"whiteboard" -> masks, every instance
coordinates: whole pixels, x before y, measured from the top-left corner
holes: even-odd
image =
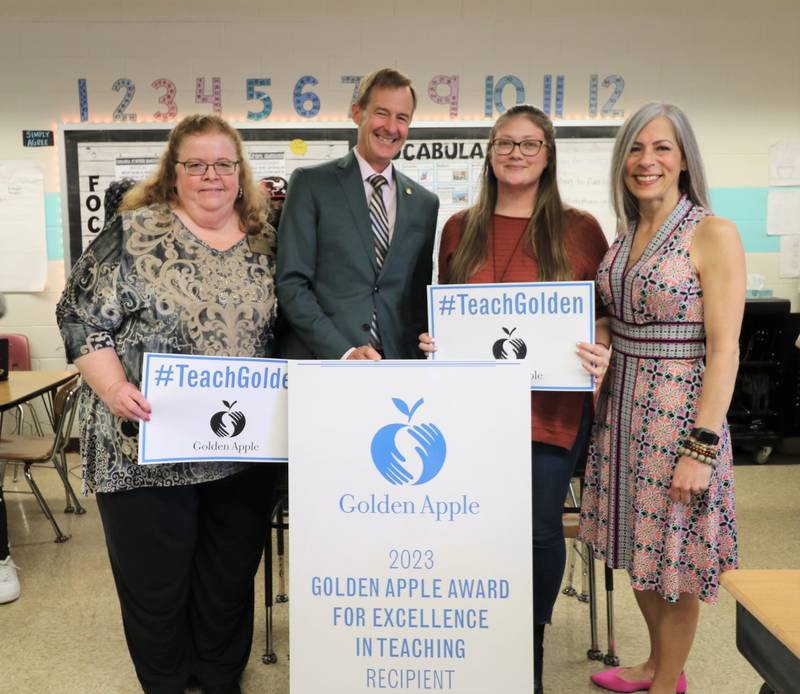
[[[35,163],[28,161],[0,160],[0,292],[41,292],[45,287],[47,272],[47,256],[43,173]]]

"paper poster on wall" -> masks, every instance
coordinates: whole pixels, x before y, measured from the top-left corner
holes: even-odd
[[[253,176],[256,181],[269,176],[277,176],[285,178],[287,174],[286,159],[286,152],[282,151],[258,152],[249,152],[249,162],[252,170]]]
[[[790,141],[781,141],[769,147],[769,186],[800,186],[800,139]]]
[[[123,178],[131,178],[138,181],[145,179],[155,171],[159,162],[159,155],[155,153],[150,156],[140,156],[136,157],[124,156],[118,157],[115,161],[115,177],[118,181]]]
[[[616,237],[616,218],[611,205],[609,179],[613,141],[606,139],[557,139],[557,157],[559,190],[564,203],[592,214],[597,220],[610,243]]]
[[[527,371],[520,363],[438,363],[423,361],[370,363],[365,362],[296,362],[290,365],[289,432],[292,568],[290,574],[290,687],[292,694],[364,694],[378,689],[417,692],[432,690],[474,694],[532,691],[532,608],[530,406]]]
[[[45,288],[47,269],[44,181],[43,173],[35,162],[7,160],[0,163],[0,292],[40,292]]]
[[[780,240],[780,252],[779,271],[780,277],[787,278],[791,278],[800,277],[800,235],[793,235],[789,236],[782,236]]]
[[[800,234],[800,187],[771,188],[768,193],[767,226],[767,234],[772,235],[793,235]]]

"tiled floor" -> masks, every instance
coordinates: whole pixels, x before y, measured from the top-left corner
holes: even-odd
[[[54,544],[51,529],[31,496],[8,493],[16,488],[26,489],[23,478],[14,486],[9,469],[5,482],[13,558],[21,568],[22,596],[17,602],[0,607],[0,692],[18,694],[131,694],[140,691],[127,654],[110,570],[94,498],[84,500],[88,513],[79,517],[62,514],[63,499],[53,471],[37,470],[37,476],[71,541],[61,545]],[[800,568],[800,465],[771,464],[766,466],[736,467],[741,556],[744,568]],[[736,650],[734,632],[734,603],[724,591],[719,606],[702,608],[699,634],[687,668],[690,694],[740,694],[759,691],[760,679]],[[588,646],[588,607],[573,598],[560,597],[553,624],[546,636],[545,687],[547,694],[580,694],[601,691],[589,684],[588,676],[603,666],[584,657]],[[275,607],[275,634],[279,663],[267,666],[260,663],[264,647],[264,606],[257,611],[257,627],[251,659],[243,683],[244,693],[288,693],[288,604]],[[615,601],[617,651],[625,665],[646,656],[646,631],[638,616],[625,575],[617,571]],[[600,601],[601,645],[605,645],[605,605]],[[263,575],[258,575],[257,604],[263,605]],[[498,689],[497,694],[515,694]],[[800,600],[795,594],[786,600]]]

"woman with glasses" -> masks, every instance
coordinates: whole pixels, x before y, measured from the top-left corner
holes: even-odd
[[[696,631],[700,601],[717,602],[720,573],[738,566],[731,444],[725,417],[733,392],[738,365],[738,339],[745,301],[745,258],[735,225],[711,214],[699,146],[686,115],[672,104],[648,103],[633,114],[619,130],[612,158],[612,198],[620,232],[598,270],[598,290],[610,317],[613,358],[598,401],[598,412],[588,459],[580,525],[581,537],[609,567],[626,569],[648,629],[651,650],[647,661],[632,668],[616,668],[592,675],[593,683],[619,693],[645,690],[660,694],[687,691],[686,677],[682,672]]]
[[[186,684],[199,685],[203,692],[240,692],[239,681],[250,654],[254,608],[253,579],[259,563],[267,527],[271,468],[224,461],[137,466],[138,421],[151,419],[151,407],[139,389],[143,352],[266,358],[272,354],[276,304],[274,290],[274,230],[266,224],[264,197],[253,182],[238,133],[219,116],[188,116],[174,128],[155,175],[126,193],[119,211],[77,261],[56,311],[67,353],[84,377],[80,421],[85,493],[95,492],[105,534],[130,654],[144,692],[183,692]]]
[[[556,146],[553,124],[545,113],[531,105],[517,105],[502,114],[493,127],[483,169],[483,185],[476,205],[453,216],[444,226],[439,255],[439,278],[442,283],[487,283],[592,280],[608,245],[600,227],[593,216],[562,204],[556,180]],[[565,567],[566,556],[561,513],[578,456],[585,451],[591,417],[591,395],[577,392],[538,392],[532,395],[532,442],[535,662],[536,694],[542,693],[543,629],[550,621]],[[604,344],[578,344],[576,357],[588,372],[601,377],[610,357]],[[436,349],[427,333],[420,335],[420,349],[427,352]]]

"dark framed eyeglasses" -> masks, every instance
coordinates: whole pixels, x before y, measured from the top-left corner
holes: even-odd
[[[189,176],[201,176],[205,175],[209,167],[213,167],[217,175],[222,176],[227,176],[235,174],[239,161],[219,160],[212,163],[208,163],[198,160],[188,160],[186,161],[178,161],[175,163],[183,165],[186,172]]]
[[[513,152],[514,148],[518,146],[522,155],[527,156],[534,156],[538,154],[544,144],[544,141],[533,139],[527,139],[519,142],[504,138],[501,138],[491,141],[490,146],[497,155],[509,155]]]

